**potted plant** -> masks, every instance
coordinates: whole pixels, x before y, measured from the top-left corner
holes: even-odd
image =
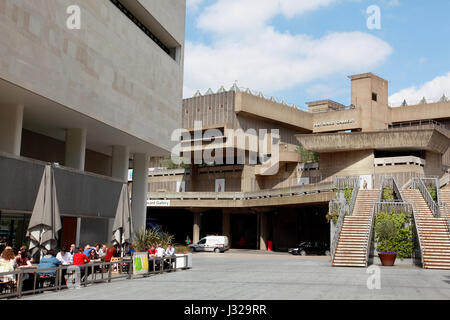
[[[394,221],[382,216],[378,220],[375,226],[376,238],[378,244],[376,249],[379,251],[378,255],[380,259],[383,266],[393,266],[395,262],[397,255],[397,251],[395,251],[394,241],[392,241],[397,235],[398,231]]]

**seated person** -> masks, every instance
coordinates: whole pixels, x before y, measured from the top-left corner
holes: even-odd
[[[31,267],[32,265],[31,260],[28,255],[27,250],[22,247],[16,257],[16,262],[18,267],[20,268],[27,267]]]
[[[78,250],[78,252],[73,255],[73,265],[81,266],[80,267],[81,272],[84,272],[84,275],[82,280],[89,275],[89,268],[84,267],[83,265],[90,262],[90,259],[84,254],[83,250],[84,249],[80,247]]]
[[[54,257],[54,251],[50,248],[45,256],[41,258],[40,262],[37,268],[39,269],[56,268],[60,265],[61,265],[61,261],[60,261]],[[37,274],[41,275],[56,276],[56,270],[49,270],[47,271],[37,272]]]
[[[73,258],[71,254],[69,253],[65,247],[62,247],[60,251],[56,256],[56,260],[57,258],[62,264],[63,265],[68,265],[72,264]]]
[[[106,254],[104,260],[106,262],[110,262],[112,257],[114,257],[116,253],[116,248],[113,246],[112,246],[107,249]]]
[[[152,257],[156,256],[156,249],[154,245],[153,244],[149,250],[148,248],[148,250],[150,257]]]
[[[87,257],[88,256],[90,255],[90,251],[94,249],[95,248],[93,248],[88,244],[85,246],[84,253]]]
[[[17,265],[13,249],[9,246],[6,246],[4,250],[2,251],[0,259],[0,273],[12,272],[16,269]],[[3,282],[15,281],[15,275],[11,274],[0,277],[0,281]]]
[[[175,254],[175,250],[171,244],[169,244],[164,254],[166,256],[173,256]]]
[[[97,253],[95,249],[92,249],[90,252],[89,256],[88,257],[91,262],[100,262],[101,260]]]
[[[129,244],[129,248],[127,253],[125,254],[128,256],[132,256],[134,252],[135,254],[136,252],[137,251],[133,248],[132,244]]]
[[[156,256],[159,257],[163,257],[165,252],[165,250],[163,249],[161,244],[158,244],[156,250]]]

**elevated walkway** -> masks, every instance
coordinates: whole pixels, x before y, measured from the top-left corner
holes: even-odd
[[[254,192],[152,192],[148,193],[148,206],[185,207],[213,207],[220,208],[253,207],[287,205],[325,203],[331,201],[334,197],[334,185],[331,181],[330,183],[322,183],[306,185],[295,187],[266,190]],[[159,202],[156,200],[164,200],[164,202]],[[160,203],[160,205],[151,205],[154,204]]]

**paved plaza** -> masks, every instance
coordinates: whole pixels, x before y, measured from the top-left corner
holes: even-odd
[[[76,299],[99,300],[106,299],[142,299],[209,300],[222,299],[229,300],[261,299],[265,300],[280,299],[403,299],[450,299],[450,270],[427,270],[399,263],[396,267],[380,267],[381,281],[381,289],[368,290],[367,281],[370,276],[365,268],[334,268],[330,266],[329,257],[321,256],[300,257],[281,253],[266,253],[255,251],[232,250],[223,254],[205,253],[193,253],[193,268],[189,270],[156,275],[145,278],[138,278],[131,280],[120,280],[110,283],[95,284],[76,290],[64,290],[57,293],[50,292],[22,298],[27,299],[71,300]]]

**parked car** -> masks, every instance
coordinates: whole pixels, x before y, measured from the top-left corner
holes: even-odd
[[[222,252],[222,253],[229,249],[229,245],[228,238],[227,236],[206,236],[198,241],[197,243],[191,244],[188,246],[190,247],[192,251],[207,251]]]
[[[288,252],[294,255],[300,255],[304,256],[308,254],[319,254],[330,255],[330,248],[329,243],[322,241],[304,241],[299,244],[298,247],[294,248],[290,248],[289,247]]]

